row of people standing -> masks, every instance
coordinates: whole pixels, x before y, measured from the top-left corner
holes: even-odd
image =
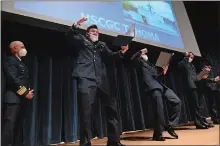
[[[196,69],[192,62],[194,58],[194,55],[191,53],[186,53],[185,57],[184,58],[179,64],[179,66],[183,74],[183,80],[187,86],[186,92],[188,92],[188,96],[192,97],[191,98],[190,102],[191,102],[193,110],[191,111],[193,111],[192,115],[196,128],[205,129],[209,128],[208,127],[207,121],[203,117],[201,113],[202,109],[201,104],[203,101],[202,95],[199,88],[197,87],[198,85]]]
[[[79,101],[80,127],[80,145],[91,145],[91,115],[96,99],[96,95],[100,93],[103,95],[101,99],[104,103],[107,116],[108,139],[107,146],[115,146],[124,145],[120,143],[120,137],[119,118],[118,118],[116,98],[110,96],[111,94],[109,89],[109,85],[106,70],[105,60],[111,58],[118,60],[123,59],[125,54],[130,47],[127,45],[121,46],[121,50],[116,52],[111,51],[104,42],[99,41],[99,33],[97,25],[92,25],[87,28],[86,36],[79,33],[78,26],[88,19],[84,17],[72,25],[66,35],[66,37],[73,46],[79,52],[74,66],[72,75],[75,81],[77,79],[77,89]],[[142,72],[146,95],[151,97],[154,109],[154,118],[155,122],[153,140],[164,141],[165,139],[162,134],[165,129],[173,137],[178,138],[178,136],[175,132],[173,127],[178,123],[181,111],[181,101],[174,92],[160,81],[160,77],[163,77],[167,72],[169,65],[165,65],[163,68],[158,68],[148,61],[147,49],[143,49],[134,54],[131,59]],[[11,43],[9,47],[13,55],[6,60],[4,64],[4,70],[5,72],[7,85],[6,90],[7,91],[4,97],[5,109],[4,116],[3,145],[7,146],[10,145],[21,145],[21,141],[17,142],[15,138],[19,135],[15,127],[16,123],[18,122],[22,123],[24,117],[20,118],[20,115],[25,108],[24,103],[33,98],[33,90],[29,88],[27,67],[22,62],[20,58],[26,55],[26,50],[23,43],[18,41],[16,41]],[[204,125],[211,127],[199,113],[198,95],[193,98],[195,98],[195,123],[197,127],[204,129]],[[194,70],[190,69],[190,54],[183,59],[179,66],[187,72],[187,79],[190,78],[190,81],[195,82],[194,77]],[[169,119],[165,120],[163,106],[164,108],[163,101],[165,99],[172,105],[172,109],[169,115]],[[192,93],[197,93],[193,89]],[[218,79],[217,77],[214,82]]]
[[[129,45],[121,46],[121,50],[117,52],[113,52],[109,50],[106,44],[98,40],[99,34],[97,25],[92,25],[87,28],[86,37],[78,32],[78,27],[82,23],[88,19],[84,17],[72,25],[66,35],[70,42],[75,48],[79,49],[79,54],[76,60],[73,70],[73,77],[77,80],[78,94],[80,110],[80,145],[91,145],[90,138],[91,140],[91,114],[94,104],[95,99],[98,91],[106,95],[102,98],[105,104],[105,108],[107,115],[108,140],[107,145],[112,146],[124,145],[120,143],[119,120],[116,107],[116,97],[110,97],[108,82],[108,79],[106,75],[105,59],[111,57],[116,60],[123,59],[124,55],[129,48]],[[162,74],[166,74],[168,66],[164,66],[161,72],[153,65],[146,60],[147,56],[146,53],[147,53],[146,49],[142,49],[141,51],[136,53],[131,57],[133,61],[137,62],[137,66],[141,66],[143,73],[143,79],[145,83],[147,94],[151,94],[153,101],[155,123],[154,130],[153,140],[161,141],[165,140],[161,133],[165,130],[168,131],[173,137],[178,138],[178,136],[175,132],[172,126],[173,124],[178,122],[180,115],[181,102],[180,100],[173,91],[161,83],[157,78]],[[171,104],[173,112],[168,121],[165,121],[163,107],[163,99],[164,95]]]
[[[194,60],[195,56],[192,52],[185,52],[185,56],[183,60],[179,62],[179,66],[183,75],[183,80],[187,86],[187,91],[192,100],[194,110],[193,116],[194,122],[197,128],[206,129],[210,128],[208,127],[213,127],[213,125],[210,125],[202,115],[202,111],[205,107],[204,106],[204,98],[203,100],[204,95],[206,95],[210,104],[210,106],[211,112],[210,112],[212,120],[214,124],[219,124],[220,122],[219,117],[217,111],[218,110],[217,105],[219,100],[218,98],[220,91],[219,85],[216,83],[219,82],[220,78],[219,76],[214,77],[211,64],[209,61],[205,61],[202,63],[205,70],[209,71],[209,74],[204,75],[201,81],[197,79],[197,74],[196,69],[192,62]]]

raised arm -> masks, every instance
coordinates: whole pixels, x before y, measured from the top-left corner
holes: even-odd
[[[115,59],[123,59],[124,57],[124,55],[128,49],[128,45],[124,46],[122,46],[120,51],[114,52],[109,49],[106,44],[104,44],[105,46],[105,50],[107,51],[107,55],[110,57],[113,57]]]
[[[143,52],[140,51],[136,52],[133,56],[132,54],[131,60],[134,61],[132,60],[139,61],[140,58],[142,53]]]
[[[83,39],[82,35],[79,33],[79,27],[81,24],[82,23],[85,21],[87,21],[87,18],[86,17],[82,17],[82,18],[77,21],[77,22],[72,25],[66,33],[65,36],[68,42],[73,45],[76,45],[82,41]]]
[[[131,60],[140,61],[140,58],[142,54],[145,54],[149,51],[145,48],[135,53],[131,58]]]

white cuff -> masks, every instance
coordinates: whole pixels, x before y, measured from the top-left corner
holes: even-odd
[[[80,24],[78,24],[74,23],[73,25],[77,28],[81,27],[80,26]]]

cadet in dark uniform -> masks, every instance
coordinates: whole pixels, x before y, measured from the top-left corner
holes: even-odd
[[[122,145],[120,142],[120,137],[119,120],[116,105],[116,99],[110,97],[110,93],[109,88],[108,81],[106,73],[106,69],[105,62],[108,57],[112,57],[116,59],[122,58],[124,53],[128,50],[128,46],[124,46],[121,51],[113,52],[109,50],[105,43],[98,40],[99,33],[96,25],[91,25],[87,30],[86,36],[78,33],[77,25],[79,25],[83,22],[87,20],[84,16],[77,23],[70,27],[70,29],[66,35],[70,43],[72,43],[79,52],[73,70],[73,78],[77,79],[78,93],[80,116],[80,145],[91,145],[90,141],[91,137],[91,114],[96,98],[97,92],[106,94],[101,98],[105,104],[105,108],[107,116],[108,140],[108,146],[113,145],[115,146]]]
[[[168,65],[167,65],[162,68],[156,68],[156,66],[152,64],[148,61],[148,56],[146,55],[147,51],[147,49],[142,49],[142,50],[136,53],[132,56],[131,60],[135,60],[135,61],[140,68],[142,72],[143,79],[145,90],[152,98],[154,110],[154,114],[155,122],[154,129],[153,140],[161,141],[165,141],[165,140],[162,135],[162,133],[165,127],[165,129],[170,135],[176,138],[178,138],[178,136],[175,132],[172,126],[177,125],[180,117],[181,109],[181,101],[174,92],[159,81],[159,77],[166,74],[166,73],[168,69]],[[165,122],[163,104],[163,96],[172,107],[172,109],[169,114],[169,118],[167,122]]]
[[[25,107],[27,103],[27,100],[32,99],[33,95],[33,90],[29,90],[29,81],[28,70],[24,63],[21,61],[21,57],[27,56],[26,55],[27,51],[26,50],[23,43],[19,41],[14,41],[9,45],[10,50],[13,55],[5,59],[3,67],[4,67],[4,71],[6,86],[6,91],[4,95],[4,100],[3,98],[4,106],[3,120],[2,129],[2,146],[22,146],[22,133],[23,123],[25,112]]]
[[[184,80],[188,86],[188,90],[192,97],[193,106],[194,110],[193,112],[194,119],[194,123],[197,129],[208,129],[211,125],[210,126],[203,116],[201,114],[201,109],[205,108],[201,106],[204,105],[200,103],[202,103],[202,94],[199,90],[197,86],[198,86],[198,83],[196,70],[195,66],[190,62],[192,62],[194,58],[194,54],[190,52],[186,52],[185,55],[184,59],[180,62],[178,64],[179,68],[180,68],[183,75]],[[208,77],[206,76],[202,77],[204,78],[204,79]]]
[[[217,83],[216,82],[220,80],[220,76],[214,77],[214,74],[212,70],[211,64],[207,61],[205,61],[205,67],[210,69],[210,71],[209,75],[207,79],[203,79],[201,83],[201,88],[200,90],[204,91],[204,92],[207,98],[208,96],[209,106],[211,118],[214,124],[220,124],[220,121],[218,113],[219,106],[218,106],[220,102],[220,90]]]

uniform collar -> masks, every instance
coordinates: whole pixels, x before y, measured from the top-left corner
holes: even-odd
[[[20,61],[21,61],[21,58],[17,57],[19,56],[14,56]]]

